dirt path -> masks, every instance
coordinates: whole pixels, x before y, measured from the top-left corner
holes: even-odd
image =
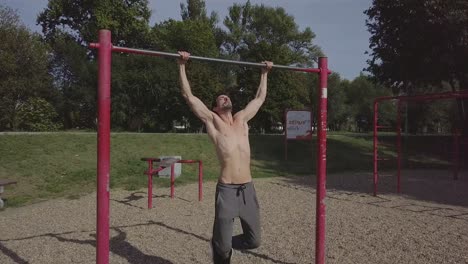
[[[468,263],[468,182],[461,180],[456,184],[446,177],[432,177],[427,173],[421,173],[431,182],[427,185],[415,184],[419,172],[414,172],[415,177],[407,176],[404,189],[407,195],[396,195],[388,193],[375,197],[370,195],[370,173],[329,175],[327,206],[327,263]],[[176,199],[167,198],[170,189],[155,188],[154,209],[146,210],[146,194],[144,190],[134,192],[115,190],[111,191],[111,244],[110,263],[210,263],[209,241],[212,227],[215,183],[206,183],[204,188],[205,196],[202,202],[197,201],[197,184],[176,187]],[[76,200],[59,199],[0,212],[0,263],[95,263],[95,195],[88,195]],[[255,181],[261,208],[263,244],[259,249],[234,253],[234,263],[314,263],[315,209],[315,195],[314,182],[305,178],[292,178],[259,179]],[[392,187],[391,181],[382,178],[382,191],[390,191]],[[433,187],[432,193],[422,197],[411,189],[431,191]],[[236,220],[235,233],[240,233],[240,223]],[[445,198],[430,199],[437,196],[437,191]]]

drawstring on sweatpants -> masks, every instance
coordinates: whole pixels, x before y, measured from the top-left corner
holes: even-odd
[[[241,191],[242,193],[244,205],[246,204],[244,189],[245,191],[246,187],[246,186],[242,184],[243,185],[240,185],[237,189],[236,197],[237,196],[241,195],[240,194]]]

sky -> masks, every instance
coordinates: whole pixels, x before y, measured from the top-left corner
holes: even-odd
[[[366,62],[369,57],[364,52],[368,50],[370,36],[365,25],[366,16],[362,13],[371,5],[372,0],[251,0],[252,4],[262,4],[272,7],[283,7],[288,14],[293,16],[300,30],[310,27],[317,37],[312,42],[319,46],[329,59],[329,68],[333,71],[339,73],[342,78],[351,80],[357,77],[367,65]],[[22,20],[31,30],[41,32],[40,27],[36,25],[36,18],[39,12],[46,8],[48,0],[0,0],[0,3],[17,10]],[[181,20],[180,11],[180,3],[186,3],[186,0],[149,0],[149,5],[152,11],[151,24],[166,20],[170,18]],[[243,4],[248,0],[205,0],[208,15],[213,11],[217,12],[221,23],[228,12],[228,8],[235,3]]]

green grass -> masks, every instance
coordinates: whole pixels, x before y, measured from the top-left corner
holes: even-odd
[[[18,180],[17,186],[7,186],[5,194],[8,206],[20,206],[26,204],[59,197],[75,199],[85,194],[95,191],[96,179],[96,145],[97,141],[95,133],[65,133],[23,134],[14,134],[0,135],[0,178]],[[139,159],[143,157],[156,157],[162,155],[176,155],[186,159],[203,159],[205,180],[217,180],[219,168],[213,145],[205,134],[150,134],[116,133],[111,136],[111,188],[123,188],[129,190],[134,190],[146,187],[147,179],[143,173],[147,164]],[[255,177],[266,177],[311,175],[315,173],[316,142],[289,141],[288,162],[284,161],[284,143],[282,135],[251,135],[252,163],[252,172]],[[346,134],[330,134],[328,138],[327,167],[328,172],[359,171],[372,171],[372,136],[365,134]],[[427,139],[414,138],[407,140],[408,163],[415,167],[438,164],[444,164],[444,155],[435,153],[434,149],[428,148]],[[183,175],[176,180],[177,185],[197,181],[197,165],[183,165]],[[155,177],[156,185],[161,186],[169,186],[169,180]],[[381,149],[385,155],[396,156],[394,150],[390,147]],[[381,138],[382,142],[394,142],[395,137],[390,135]],[[385,164],[382,168],[395,168],[395,164]],[[436,138],[431,138],[432,145],[439,146],[433,142]]]

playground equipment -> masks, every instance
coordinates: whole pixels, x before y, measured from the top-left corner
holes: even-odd
[[[111,39],[111,32],[108,30],[99,30],[99,43],[90,43],[90,48],[98,49],[98,65],[99,69],[98,90],[98,150],[97,161],[98,165],[97,174],[97,230],[96,263],[101,264],[109,264],[109,190],[110,168],[110,124],[111,86],[111,56],[112,52],[118,52],[163,57],[180,58],[178,54],[121,47],[113,46]],[[326,154],[327,100],[327,86],[328,76],[331,72],[328,68],[328,62],[326,57],[321,57],[318,61],[318,68],[305,68],[277,65],[272,66],[275,69],[280,69],[311,73],[317,73],[319,76],[319,82],[317,118],[318,124],[317,138],[318,142],[317,155],[317,181],[316,204],[316,239],[315,262],[319,264],[325,263],[325,231],[326,207],[325,203],[326,187]],[[211,62],[216,62],[258,67],[264,67],[265,64],[194,56],[190,56],[190,59]]]
[[[15,184],[18,182],[12,180],[0,179],[0,208],[3,208],[4,204],[4,201],[3,201],[1,196],[4,191],[4,186]]]
[[[374,188],[373,193],[375,197],[377,194],[379,174],[378,176],[378,167],[379,161],[383,161],[388,159],[379,158],[378,153],[378,148],[379,144],[378,139],[378,133],[379,129],[388,128],[388,127],[378,125],[378,106],[380,102],[391,100],[397,100],[397,126],[396,130],[397,136],[397,140],[396,144],[397,150],[397,192],[401,193],[401,103],[411,101],[421,101],[438,100],[458,98],[468,98],[468,92],[448,92],[444,93],[439,93],[410,96],[388,96],[375,98],[374,103],[373,135],[373,186]],[[460,143],[459,136],[454,133],[453,167],[454,179],[458,179],[459,161],[460,151],[459,147]]]
[[[174,166],[177,163],[183,163],[187,164],[194,163],[199,163],[198,169],[199,191],[199,201],[201,201],[203,197],[203,164],[201,160],[185,160],[170,158],[162,160],[159,158],[142,158],[141,161],[146,161],[148,166],[148,170],[146,170],[144,174],[148,175],[148,209],[152,209],[152,201],[153,179],[153,175],[154,175],[168,167],[172,168],[171,169],[171,173],[170,180],[171,188],[170,197],[174,198],[175,189],[174,186],[175,185]],[[155,169],[154,162],[159,163]]]

